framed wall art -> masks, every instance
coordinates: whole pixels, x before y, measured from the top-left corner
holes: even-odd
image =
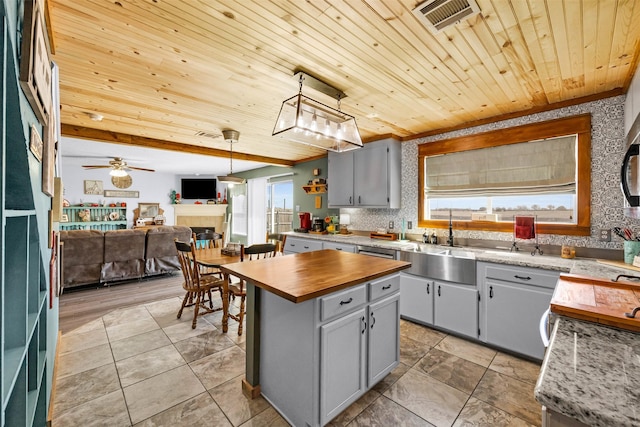
[[[100,180],[84,180],[84,194],[97,195],[102,195],[103,193],[103,182]]]
[[[139,198],[139,191],[135,191],[115,190],[104,190],[104,197],[109,197],[130,198]]]
[[[19,80],[22,88],[36,116],[42,125],[46,125],[49,119],[49,115],[52,102],[52,70],[49,55],[48,38],[45,28],[41,0],[24,0],[24,15],[22,33],[22,38]]]
[[[42,161],[43,149],[43,142],[38,131],[33,124],[30,131],[30,150],[34,155],[40,162]]]

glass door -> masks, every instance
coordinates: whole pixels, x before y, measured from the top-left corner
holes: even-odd
[[[267,184],[266,192],[267,200],[267,205],[266,220],[268,233],[284,233],[292,230],[293,218],[293,181],[279,181],[277,182],[271,182]]]

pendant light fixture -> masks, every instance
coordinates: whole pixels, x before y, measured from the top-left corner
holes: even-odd
[[[233,157],[233,144],[238,142],[239,136],[239,132],[235,130],[222,130],[224,140],[230,144],[230,173],[225,176],[217,176],[218,182],[229,184],[231,185],[236,184],[241,184],[246,183],[244,179],[233,175],[232,165]]]
[[[341,91],[310,75],[300,71],[293,76],[299,79],[299,93],[283,102],[282,106],[273,131],[272,135],[331,151],[340,152],[361,148],[363,144],[355,121],[355,117],[340,111],[340,101],[347,96]],[[339,108],[335,109],[301,94],[302,93],[303,82],[317,90],[336,99]]]

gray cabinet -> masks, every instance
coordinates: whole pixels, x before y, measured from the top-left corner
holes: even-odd
[[[544,355],[544,346],[540,337],[539,328],[539,321],[544,312],[548,309],[555,285],[559,277],[559,272],[546,270],[481,262],[478,265],[478,278],[482,295],[481,306],[481,330],[480,339],[487,343],[537,359],[542,359]]]
[[[330,208],[343,207],[388,208],[400,208],[401,190],[401,148],[399,142],[391,138],[366,144],[362,149],[343,153],[336,153],[330,152],[328,156],[328,204]]]
[[[478,292],[476,286],[466,285],[461,285],[439,281],[434,281],[435,294],[434,297],[434,325],[472,338],[478,338]]]
[[[323,425],[340,413],[366,391],[365,365],[366,349],[366,333],[367,329],[365,308],[361,308],[355,312],[338,319],[321,327],[321,349],[322,353],[320,358],[321,388],[320,396],[321,408],[321,424]]]
[[[287,237],[284,250],[285,254],[300,253],[308,252],[322,249],[322,242],[318,240],[307,239],[292,237]]]
[[[341,206],[344,207],[352,207],[354,204],[353,198],[354,190],[354,151],[350,151],[343,153],[336,153],[330,152],[328,155],[328,177],[329,181],[328,198],[328,203],[329,207]]]
[[[324,250],[325,249],[330,249],[342,251],[347,252],[356,253],[357,246],[350,244],[339,243],[333,242],[323,242],[322,246]]]
[[[400,301],[400,313],[402,317],[424,324],[433,325],[433,305],[434,281],[431,279],[415,276],[409,274],[401,273],[400,284],[401,293],[402,297]]]
[[[367,366],[368,368],[367,379],[368,384],[372,386],[386,376],[392,369],[396,367],[399,361],[400,330],[399,332],[400,295],[396,291],[394,296],[382,300],[371,304],[368,310],[368,361]]]
[[[350,288],[296,304],[268,292],[261,292],[261,327],[260,381],[262,393],[291,425],[321,426],[326,424],[370,389],[399,364],[400,335],[399,318],[400,283],[398,274],[392,274]]]

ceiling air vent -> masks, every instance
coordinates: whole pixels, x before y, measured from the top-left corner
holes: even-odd
[[[468,18],[480,12],[480,10],[475,0],[427,0],[411,11],[427,26],[435,32],[440,32],[445,28],[463,19]]]
[[[201,131],[197,131],[195,135],[197,136],[215,139],[221,137],[221,135],[219,134],[214,134]]]

